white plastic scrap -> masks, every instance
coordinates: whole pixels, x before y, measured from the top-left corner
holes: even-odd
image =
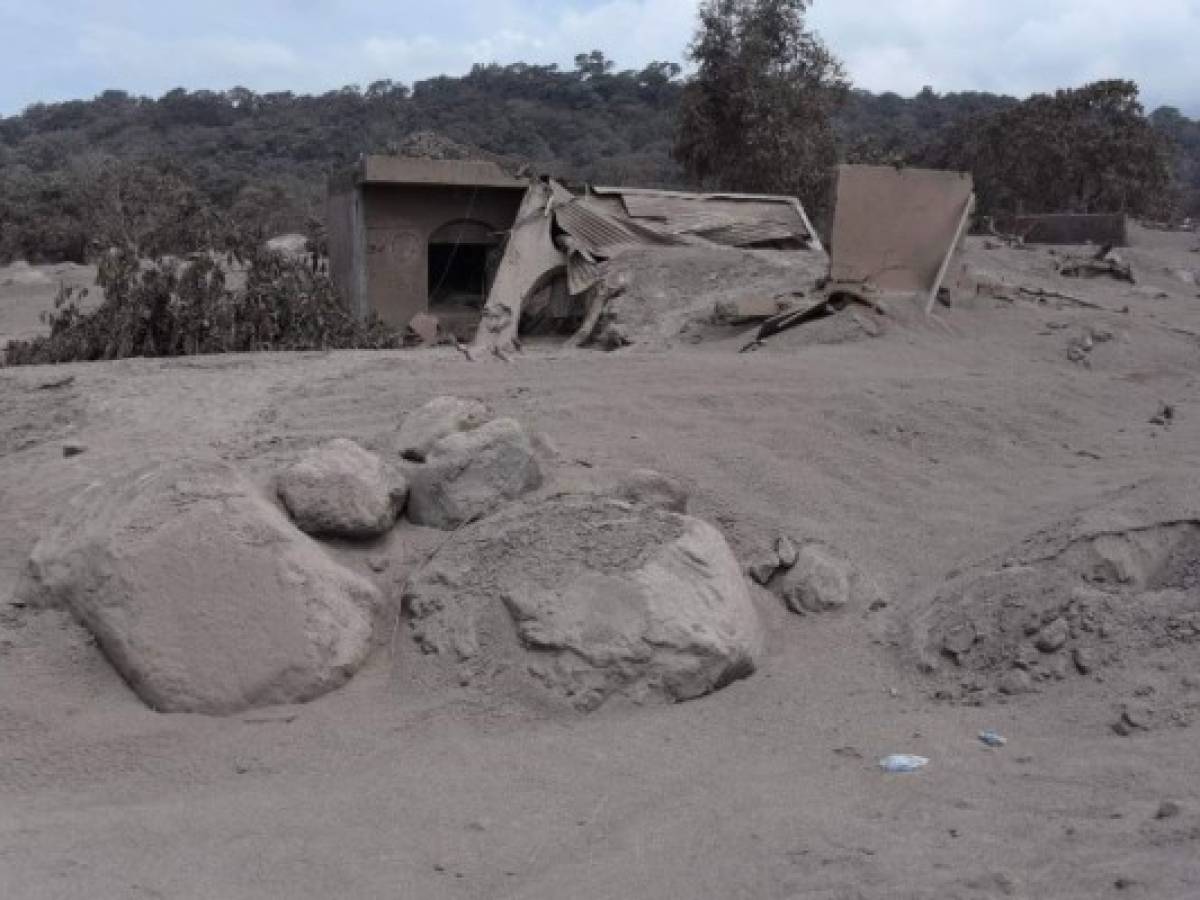
[[[879,765],[885,772],[896,774],[916,772],[928,765],[929,759],[920,756],[904,754],[896,754],[881,759]]]

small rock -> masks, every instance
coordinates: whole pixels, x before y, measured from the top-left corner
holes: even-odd
[[[414,523],[449,530],[490,513],[507,500],[513,500],[542,486],[542,473],[529,437],[519,423],[512,419],[504,418],[491,421],[473,430],[450,434],[433,445],[425,464],[413,468],[408,510],[408,516]]]
[[[71,458],[85,453],[88,449],[85,445],[78,443],[65,443],[62,447],[62,454],[64,458]]]
[[[1068,658],[1064,653],[1051,656],[1043,661],[1042,670],[1039,677],[1045,680],[1052,680],[1061,681],[1066,679],[1070,663]]]
[[[495,417],[486,405],[476,400],[466,400],[449,396],[440,396],[411,413],[406,417],[399,430],[397,440],[402,456],[414,461],[423,462],[435,443],[452,434],[476,430]]]
[[[756,583],[765,587],[770,583],[780,569],[780,563],[778,557],[768,555],[756,560],[745,567],[745,574]]]
[[[1154,714],[1153,709],[1143,704],[1129,704],[1124,707],[1122,719],[1135,728],[1144,729],[1148,729],[1152,723]]]
[[[1013,657],[1012,662],[1015,667],[1028,671],[1036,669],[1042,661],[1042,656],[1034,645],[1022,644],[1016,650]]]
[[[969,621],[961,621],[949,627],[946,632],[942,642],[943,649],[948,653],[955,656],[959,656],[968,652],[974,644],[977,638],[977,632],[973,623]]]
[[[1129,736],[1137,731],[1145,731],[1149,729],[1153,721],[1153,709],[1140,704],[1126,704],[1123,709],[1121,716],[1112,727],[1114,732],[1122,736]]]
[[[1089,675],[1094,669],[1096,664],[1094,652],[1087,648],[1077,647],[1073,652],[1073,660],[1077,670],[1083,675]]]
[[[371,570],[376,573],[384,573],[390,566],[391,561],[389,557],[380,555],[372,555],[368,560],[368,565]]]
[[[1035,642],[1037,649],[1043,653],[1054,653],[1062,649],[1069,637],[1069,625],[1063,618],[1057,618],[1039,632]]]
[[[1155,819],[1160,820],[1164,820],[1178,817],[1182,812],[1182,808],[1180,804],[1174,801],[1168,800],[1162,802],[1159,806],[1155,814]]]
[[[647,504],[681,514],[686,513],[689,500],[689,490],[681,480],[668,476],[651,469],[636,469],[618,476],[610,494],[618,499],[637,504]]]
[[[1005,695],[1013,696],[1031,692],[1033,688],[1032,680],[1027,672],[1020,669],[1011,669],[1000,680],[998,686],[999,692]]]
[[[1087,351],[1077,344],[1073,344],[1067,348],[1066,355],[1069,361],[1076,363],[1082,364],[1088,361]]]
[[[808,544],[800,551],[796,564],[785,574],[781,587],[781,596],[789,608],[796,613],[810,612],[815,613],[828,612],[844,608],[850,603],[852,574],[849,564],[833,556],[830,552],[815,544]]]
[[[789,537],[782,535],[776,539],[775,546],[775,551],[777,555],[781,566],[789,569],[795,566],[799,558],[799,550],[795,544]]]
[[[598,339],[599,345],[604,349],[610,351],[617,350],[630,345],[632,340],[626,327],[614,323],[609,325],[603,330]]]
[[[403,477],[386,466],[380,458],[351,440],[336,439],[311,450],[297,463],[280,475],[277,492],[299,528],[309,534],[356,539],[376,537],[392,528],[404,504],[408,489]]]

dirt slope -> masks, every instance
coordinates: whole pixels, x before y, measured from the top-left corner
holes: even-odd
[[[757,353],[737,355],[744,335],[656,353],[531,350],[513,363],[472,363],[441,351],[240,356],[0,370],[0,897],[18,898],[635,898],[1184,897],[1200,895],[1200,761],[1195,723],[1164,718],[1122,737],[1111,728],[1131,701],[1153,706],[1168,684],[1179,710],[1200,703],[1200,644],[1173,655],[1148,685],[1098,673],[979,704],[935,698],[946,682],[916,666],[902,635],[948,578],[1145,481],[1193,483],[1200,465],[1200,298],[1172,271],[1200,262],[1175,236],[1142,233],[1128,255],[1152,291],[1105,283],[1064,283],[1045,270],[1046,252],[973,248],[969,262],[1015,284],[1050,285],[1103,305],[1101,310],[980,296],[929,321],[907,316],[876,339],[823,345],[779,338]],[[756,589],[771,645],[764,671],[711,697],[667,708],[606,707],[587,717],[549,716],[497,701],[475,688],[440,688],[402,632],[345,688],[311,704],[221,719],[148,712],[69,619],[9,605],[29,549],[62,502],[81,486],[135,463],[204,451],[241,464],[262,480],[319,440],[343,435],[387,451],[402,415],[440,393],[479,398],[549,436],[566,465],[655,466],[693,486],[692,512],[718,525],[745,560],[781,533],[828,541],[877,578],[891,600],[886,609],[827,617],[794,617]],[[436,539],[409,527],[367,550],[335,550],[343,561],[393,591]],[[884,776],[875,761],[893,751],[929,756],[929,768],[913,776]],[[1067,357],[1073,340],[1111,331],[1076,363]],[[1008,747],[986,751],[975,736],[987,727],[1005,734]],[[85,454],[63,458],[63,441],[86,444]],[[1170,424],[1151,424],[1165,402],[1174,408]],[[1165,800],[1178,803],[1178,814],[1157,817]],[[367,562],[383,555],[391,564],[379,574]]]

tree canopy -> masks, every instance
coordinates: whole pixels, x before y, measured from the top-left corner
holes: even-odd
[[[310,96],[285,92],[260,94],[240,86],[223,92],[174,90],[155,100],[113,90],[88,100],[36,105],[0,121],[0,259],[83,260],[105,246],[134,244],[148,254],[204,247],[213,233],[307,231],[321,218],[326,175],[366,153],[394,150],[415,132],[432,131],[488,153],[523,158],[537,171],[603,183],[661,187],[714,186],[722,189],[798,193],[816,210],[832,164],[838,160],[968,168],[975,172],[983,201],[995,209],[1119,209],[1159,217],[1171,199],[1178,214],[1200,216],[1200,124],[1167,107],[1145,117],[1129,82],[1106,82],[1023,100],[982,93],[939,94],[928,88],[912,98],[847,89],[836,61],[803,23],[807,4],[790,0],[711,0],[705,3],[693,53],[700,64],[691,80],[671,61],[621,71],[599,50],[579,54],[573,70],[527,64],[479,65],[465,76],[433,78],[410,86],[386,80]]]
[[[674,154],[693,183],[716,189],[797,195],[814,210],[824,206],[833,167],[839,156],[832,118],[845,101],[849,85],[840,63],[804,22],[809,0],[705,0],[699,10],[699,27],[688,54],[698,69],[682,90]]]

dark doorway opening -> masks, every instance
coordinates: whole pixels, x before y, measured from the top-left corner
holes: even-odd
[[[434,233],[428,246],[428,295],[430,312],[437,317],[445,330],[469,341],[477,328],[500,251],[498,237],[485,223],[462,219],[444,226]]]
[[[429,297],[431,305],[446,303],[463,303],[481,305],[486,292],[487,258],[489,246],[480,244],[429,244]]]

